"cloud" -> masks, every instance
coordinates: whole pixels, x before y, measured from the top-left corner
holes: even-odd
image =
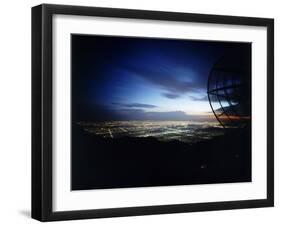
[[[209,96],[205,95],[201,97],[189,96],[191,99],[191,100],[196,101],[209,101],[208,98],[208,97]]]
[[[206,95],[199,97],[193,96],[189,96],[191,100],[196,101],[208,101],[209,103],[209,100],[207,94]],[[210,98],[212,103],[217,102],[219,102],[218,98],[215,97],[211,95],[211,97]]]
[[[142,110],[138,109],[123,109],[118,113],[120,114],[121,113],[126,120],[147,120],[174,121],[213,121],[215,117],[214,117],[212,113],[210,114],[199,115],[193,114],[186,114],[185,112],[181,111],[158,112],[146,112]]]
[[[117,105],[121,107],[134,108],[155,108],[158,106],[154,105],[139,103],[131,103],[127,104],[114,102],[111,104]]]
[[[163,93],[162,95],[170,99],[175,99],[180,97],[180,95],[179,94],[169,93]]]
[[[166,121],[164,120],[177,121],[207,121],[215,119],[212,112],[204,115],[186,114],[185,112],[181,111],[158,112],[154,111],[147,111],[144,109],[128,107],[112,108],[110,106],[100,105],[94,105],[86,111],[82,111],[83,115],[76,115],[76,119],[79,121],[97,121],[120,120],[161,120]]]
[[[202,92],[202,90],[206,90],[205,85],[199,82],[194,80],[195,81],[189,80],[191,81],[184,80],[179,76],[173,67],[169,67],[166,65],[159,65],[158,63],[157,67],[147,66],[128,66],[124,69],[130,73],[142,78],[148,82],[159,87],[165,91],[168,95],[164,95],[168,98],[173,97],[169,94],[173,94],[174,96],[183,94],[189,92]],[[187,74],[186,78],[190,78],[187,73],[192,73],[186,69]]]

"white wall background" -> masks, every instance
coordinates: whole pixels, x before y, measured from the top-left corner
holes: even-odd
[[[281,23],[281,3],[276,0],[253,1],[239,0],[226,1],[222,0],[172,0],[168,1],[160,0],[83,0],[71,0],[43,1],[29,0],[23,1],[19,0],[1,1],[0,40],[0,186],[0,225],[36,225],[41,224],[30,218],[31,162],[31,62],[31,7],[38,4],[45,3],[80,5],[157,10],[232,15],[243,16],[266,17],[275,18],[275,104],[275,185],[276,195],[274,208],[268,208],[207,212],[131,217],[63,222],[51,223],[57,225],[123,225],[201,225],[224,225],[233,226],[250,224],[254,225],[276,225],[280,220],[281,206],[281,198],[280,194],[281,186],[281,164],[279,164],[281,143],[281,105],[280,101],[281,91],[278,84],[281,84],[281,67],[278,62],[281,58],[281,31],[280,27]]]

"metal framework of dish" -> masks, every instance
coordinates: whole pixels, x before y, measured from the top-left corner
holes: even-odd
[[[215,116],[218,121],[224,128],[229,127],[237,128],[244,127],[249,124],[250,120],[251,110],[251,92],[250,79],[251,75],[250,64],[245,61],[249,60],[243,56],[236,58],[229,56],[223,56],[214,66],[209,74],[207,91],[208,95],[209,102],[212,110]]]

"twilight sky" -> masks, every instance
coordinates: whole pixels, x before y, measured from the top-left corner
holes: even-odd
[[[207,81],[210,70],[216,61],[233,48],[243,48],[248,46],[242,43],[215,42],[166,39],[133,38],[106,36],[72,35],[72,116],[74,121],[99,120],[189,120],[198,121],[214,119],[207,98]]]

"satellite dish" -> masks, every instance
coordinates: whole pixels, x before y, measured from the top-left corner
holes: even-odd
[[[251,114],[251,54],[250,50],[236,49],[225,55],[216,62],[210,72],[208,80],[207,90],[209,102],[212,110],[217,120],[224,128],[229,127],[241,128],[249,125]]]

